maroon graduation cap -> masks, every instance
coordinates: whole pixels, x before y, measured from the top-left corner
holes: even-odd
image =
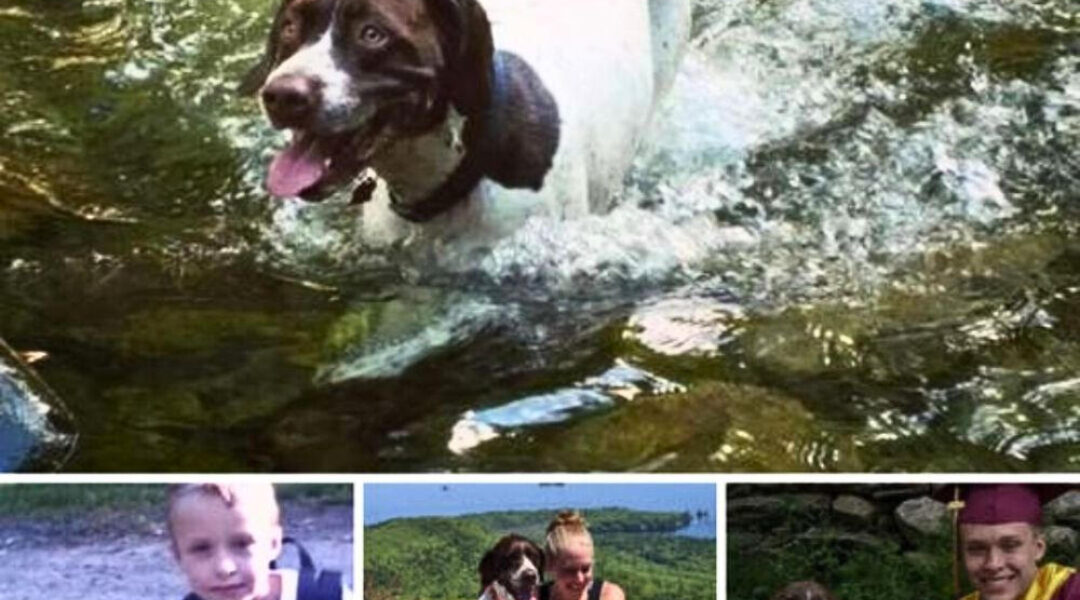
[[[947,503],[949,509],[953,512],[954,532],[954,563],[953,568],[954,594],[959,595],[960,585],[960,571],[958,526],[964,524],[978,524],[993,525],[1009,523],[1026,523],[1036,526],[1042,525],[1042,505],[1052,500],[1071,489],[1076,489],[1078,485],[1048,484],[982,483],[949,485],[942,486],[933,492],[933,498]]]
[[[935,486],[932,495],[936,500],[947,503],[950,510],[958,511],[958,522],[962,524],[998,524],[1016,522],[1022,522],[1037,525],[1041,524],[1042,514],[1042,506],[1068,491],[1080,489],[1080,484],[1058,484],[979,483],[977,484],[954,484]]]
[[[983,524],[992,525],[1010,523],[1026,523],[1038,526],[1042,521],[1042,501],[1038,489],[1025,484],[990,484],[970,486],[962,492],[963,506],[960,510],[958,520],[960,524]]]

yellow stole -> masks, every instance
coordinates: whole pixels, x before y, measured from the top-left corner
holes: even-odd
[[[1025,594],[1019,600],[1050,600],[1071,575],[1075,574],[1075,569],[1048,562],[1038,570],[1035,578]],[[960,600],[979,600],[979,592],[973,592]]]

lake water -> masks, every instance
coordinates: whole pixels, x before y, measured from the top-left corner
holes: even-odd
[[[692,537],[711,538],[716,536],[716,485],[710,484],[380,484],[364,485],[364,524],[369,525],[396,518],[431,516],[454,516],[495,511],[551,510],[554,516],[556,510],[571,508],[582,510],[593,509],[611,507],[650,511],[706,513],[676,534]]]
[[[235,96],[235,84],[262,48],[273,3],[262,0],[209,0],[48,2],[17,0],[0,6],[0,336],[35,362],[36,378],[20,360],[0,357],[0,371],[32,386],[0,385],[0,414],[64,402],[71,413],[43,438],[53,460],[31,464],[27,443],[1,447],[0,464],[50,468],[66,458],[70,471],[677,471],[1080,471],[1080,28],[1076,0],[696,0],[693,42],[673,91],[612,212],[571,221],[538,220],[491,248],[468,273],[439,272],[366,243],[360,209],[339,198],[317,205],[269,198],[261,185],[269,159],[282,142],[251,101]]]

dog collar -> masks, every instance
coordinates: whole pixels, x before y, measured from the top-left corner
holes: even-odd
[[[496,51],[493,56],[491,71],[491,100],[485,112],[480,115],[467,117],[463,133],[465,152],[462,160],[440,185],[418,202],[403,203],[394,195],[390,194],[390,205],[399,216],[413,222],[425,222],[444,212],[463,200],[477,187],[485,175],[485,168],[497,146],[497,135],[502,126],[502,108],[506,101],[508,85],[508,74],[503,51]],[[472,130],[479,126],[479,135],[473,140]]]

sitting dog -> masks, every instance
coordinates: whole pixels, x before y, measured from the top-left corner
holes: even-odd
[[[472,247],[490,242],[518,227],[531,216],[573,217],[607,209],[621,183],[660,94],[670,84],[689,33],[690,0],[293,0],[283,0],[274,19],[264,57],[246,77],[240,91],[257,94],[273,127],[292,130],[292,141],[270,164],[266,183],[271,195],[316,201],[349,183],[369,167],[386,183],[385,192],[372,195],[372,185],[357,186],[353,202],[374,201],[364,206],[364,233],[387,242],[427,236],[444,241],[464,238]]]
[[[535,543],[520,535],[510,534],[503,537],[483,556],[478,569],[481,583],[480,600],[536,600],[541,576],[544,566],[543,552]]]

